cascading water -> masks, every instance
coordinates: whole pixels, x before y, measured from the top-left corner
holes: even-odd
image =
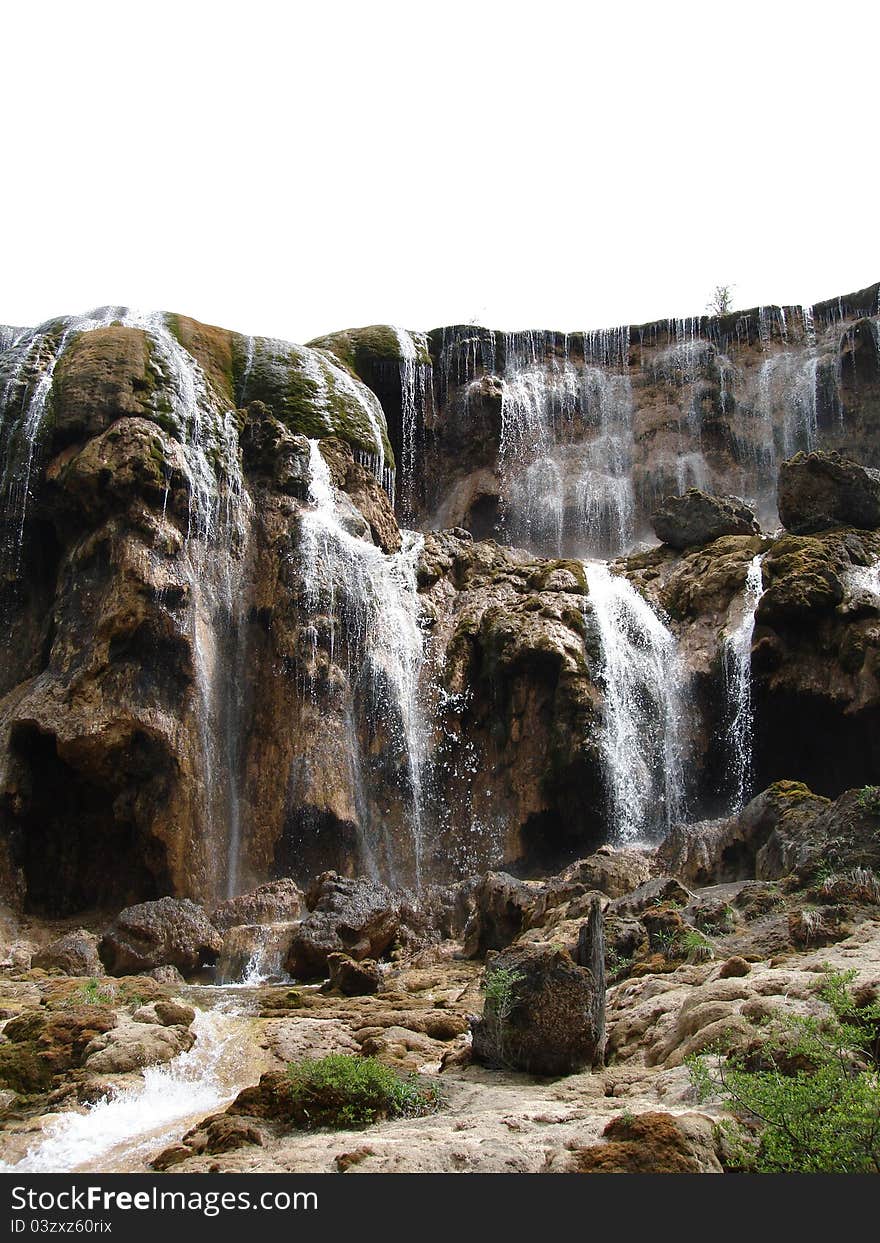
[[[390,556],[351,531],[352,515],[345,513],[335,495],[329,469],[316,439],[310,442],[310,499],[314,507],[303,516],[301,551],[306,607],[311,617],[323,612],[330,621],[330,659],[342,653],[354,698],[365,704],[370,721],[381,722],[387,730],[404,783],[416,884],[420,883],[422,848],[422,777],[425,737],[419,694],[419,678],[424,656],[424,638],[420,627],[416,567],[424,541],[421,535],[404,531],[402,552]],[[354,703],[350,703],[348,736],[350,756],[355,756],[352,778],[361,787],[364,783]],[[364,867],[375,876],[377,843],[365,832],[361,842]],[[354,798],[369,821],[368,797]],[[392,843],[383,844],[393,870],[395,851]]]
[[[516,333],[505,336],[502,391],[500,461],[503,481],[502,510],[509,540],[540,551],[562,555],[565,551],[618,554],[631,544],[633,536],[634,495],[631,474],[632,448],[632,392],[627,373],[614,374],[589,362],[577,367],[569,356],[569,338],[562,339],[562,358],[558,353],[559,342],[550,334]],[[598,333],[583,347],[611,358],[612,350]],[[619,343],[612,356],[626,359],[628,345]]]
[[[230,1007],[197,1012],[193,1030],[197,1040],[191,1049],[166,1064],[145,1068],[142,1079],[118,1091],[113,1090],[83,1113],[68,1111],[45,1123],[41,1137],[16,1164],[0,1163],[0,1173],[109,1172],[140,1164],[170,1141],[190,1122],[223,1108],[252,1077],[247,1043],[242,1040],[242,1017]]]
[[[598,630],[601,652],[599,678],[604,691],[604,708],[601,731],[612,837],[621,844],[660,837],[685,815],[685,680],[675,638],[655,612],[626,578],[612,574],[605,563],[585,562],[589,601]]]
[[[413,334],[404,329],[392,327],[398,341],[401,397],[401,459],[399,465],[400,488],[399,509],[403,523],[409,525],[413,522],[415,507],[415,494],[418,446],[423,432],[426,417],[433,392],[433,377],[426,337],[419,333],[417,341]]]
[[[753,721],[751,683],[751,650],[757,609],[763,594],[762,555],[757,555],[749,564],[746,577],[742,617],[736,628],[726,637],[724,645],[724,673],[727,697],[728,721],[726,730],[727,764],[733,790],[733,811],[741,810],[751,792]]]
[[[195,657],[195,681],[199,702],[198,725],[203,766],[205,836],[216,838],[215,825],[226,825],[225,878],[216,877],[217,886],[231,894],[237,885],[238,829],[237,765],[234,761],[238,728],[231,650],[235,648],[238,631],[239,580],[251,506],[242,477],[236,418],[212,389],[197,362],[171,332],[165,315],[122,307],[104,307],[82,316],[54,321],[20,334],[0,358],[0,390],[4,460],[0,493],[4,498],[6,535],[2,568],[17,576],[20,572],[36,467],[41,449],[56,371],[67,349],[81,334],[115,325],[144,332],[163,398],[162,421],[182,446],[189,498],[184,567],[189,579],[189,626]]]

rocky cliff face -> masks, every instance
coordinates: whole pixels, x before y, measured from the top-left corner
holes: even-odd
[[[8,638],[0,678],[0,883],[7,903],[55,915],[113,908],[167,894],[217,901],[279,875],[306,880],[327,867],[408,887],[474,874],[496,864],[541,872],[618,835],[663,832],[676,817],[725,812],[758,783],[798,777],[829,797],[876,775],[880,598],[871,576],[880,556],[877,531],[847,524],[773,538],[751,532],[632,552],[659,498],[690,486],[751,497],[765,521],[774,520],[777,463],[820,445],[876,466],[880,377],[875,287],[834,303],[588,334],[497,334],[459,327],[421,336],[390,328],[354,330],[303,347],[241,336],[178,316],[139,316],[118,307],[5,335],[0,367],[3,522],[1,604]],[[578,558],[628,552],[605,578]]]

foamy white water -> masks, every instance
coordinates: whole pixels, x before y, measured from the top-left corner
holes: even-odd
[[[585,566],[591,605],[601,640],[602,661],[599,673],[605,700],[601,732],[612,834],[617,842],[628,843],[649,839],[667,831],[685,812],[685,724],[683,706],[685,683],[676,640],[660,618],[626,578],[612,574],[605,563],[587,562]]]
[[[726,637],[724,648],[724,668],[728,705],[727,743],[728,749],[728,768],[732,778],[734,797],[732,811],[738,811],[742,808],[751,791],[753,724],[751,681],[751,649],[757,609],[764,591],[762,571],[762,555],[753,558],[748,567],[745,586],[742,617],[736,629]]]
[[[148,1067],[139,1082],[99,1101],[84,1113],[69,1112],[47,1121],[41,1137],[17,1163],[0,1163],[1,1173],[22,1172],[44,1173],[98,1170],[105,1172],[141,1165],[149,1155],[183,1133],[194,1120],[226,1105],[249,1081],[247,1055],[241,1036],[241,1019],[233,1010],[197,1011],[193,1029],[197,1038],[192,1049],[161,1066]]]
[[[328,467],[316,439],[310,443],[310,499],[314,507],[303,516],[301,547],[307,606],[312,612],[325,612],[331,622],[331,656],[337,643],[336,627],[341,626],[350,682],[361,676],[366,682],[370,704],[389,732],[404,761],[417,877],[421,852],[422,775],[425,737],[418,683],[424,658],[424,636],[420,626],[416,568],[424,539],[418,533],[403,531],[403,549],[392,556],[346,529],[346,519],[337,502]],[[358,736],[352,720],[350,738],[355,780],[360,769]],[[373,867],[368,842],[362,841],[364,867]]]

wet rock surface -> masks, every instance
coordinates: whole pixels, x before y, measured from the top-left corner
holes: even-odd
[[[850,526],[862,529],[880,528],[880,471],[857,463],[836,453],[813,452],[798,454],[780,465],[778,496],[780,519],[786,528],[794,534],[809,534],[833,527]]]
[[[99,952],[109,974],[122,975],[168,965],[178,968],[184,975],[196,973],[215,962],[222,947],[222,939],[200,906],[186,899],[163,898],[153,902],[141,904],[124,909],[103,934],[99,946]]]
[[[715,496],[694,488],[682,495],[666,497],[661,506],[651,516],[652,527],[658,539],[673,548],[680,549],[706,544],[722,536],[760,534],[760,528],[753,510],[741,498],[729,496]]]

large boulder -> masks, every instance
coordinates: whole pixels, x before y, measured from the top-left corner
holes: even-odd
[[[740,498],[728,495],[716,496],[693,487],[682,495],[667,496],[651,517],[652,526],[659,540],[677,550],[705,544],[723,536],[760,534],[760,528],[753,510]]]
[[[510,945],[528,926],[544,888],[541,883],[524,881],[502,872],[489,872],[480,879],[474,895],[474,910],[464,930],[464,952],[467,957],[483,956],[488,950],[498,950]]]
[[[310,913],[294,928],[285,966],[290,975],[299,979],[311,979],[328,976],[328,955],[341,951],[356,960],[380,958],[392,944],[400,928],[401,916],[399,899],[385,886],[363,879],[344,878],[333,871],[318,876],[308,890],[306,903]]]
[[[98,939],[96,935],[82,928],[57,938],[33,956],[31,966],[45,970],[56,970],[72,976],[95,976],[103,974],[104,968],[98,954]]]
[[[671,875],[699,886],[753,879],[771,880],[780,878],[791,870],[792,850],[779,842],[771,846],[771,839],[781,831],[786,842],[802,833],[829,805],[828,800],[816,795],[800,782],[779,781],[760,793],[739,812],[729,818],[674,826],[657,851],[657,862]]]
[[[800,452],[780,465],[778,480],[778,507],[781,521],[788,531],[798,534],[807,534],[838,526],[852,526],[864,529],[880,528],[880,471],[861,465],[834,452],[810,452]]]
[[[328,956],[329,979],[327,987],[329,991],[337,991],[346,996],[359,996],[373,994],[379,990],[382,980],[381,970],[376,962],[368,959],[357,961],[345,954],[334,953]]]
[[[826,876],[825,883],[833,888],[832,878],[857,880],[856,873],[863,873],[867,881],[875,873],[880,874],[880,787],[867,787],[847,791],[832,803],[822,799],[815,799],[814,814],[804,817],[782,817],[769,836],[759,856],[760,878],[765,879],[796,873],[805,879],[811,879],[819,872]]]
[[[146,971],[165,964],[177,967],[184,975],[193,974],[215,963],[222,947],[222,939],[218,931],[209,921],[203,908],[190,900],[166,897],[158,900],[142,903],[124,909],[105,931],[99,945],[99,954],[108,972],[114,976]]]
[[[191,1048],[195,1042],[195,1036],[184,1025],[166,1025],[154,1022],[136,1022],[128,1021],[94,1038],[86,1049],[85,1067],[94,1073],[107,1074],[120,1074],[167,1062]]]
[[[227,900],[217,907],[211,914],[211,923],[221,934],[236,926],[266,924],[298,920],[304,905],[304,894],[292,879],[286,878],[262,884],[253,891]]]
[[[482,1017],[472,1023],[474,1058],[490,1065],[504,1065],[542,1075],[565,1075],[593,1065],[601,1060],[604,1025],[604,988],[589,969],[578,964],[567,951],[547,945],[520,945],[503,950],[487,965],[484,986],[486,1000]],[[584,947],[585,956],[592,957],[589,948]]]
[[[651,859],[645,852],[633,849],[619,849],[609,846],[602,846],[594,853],[572,864],[548,884],[548,896],[557,898],[564,892],[569,898],[578,892],[597,891],[612,899],[628,894],[650,877],[652,868]]]

